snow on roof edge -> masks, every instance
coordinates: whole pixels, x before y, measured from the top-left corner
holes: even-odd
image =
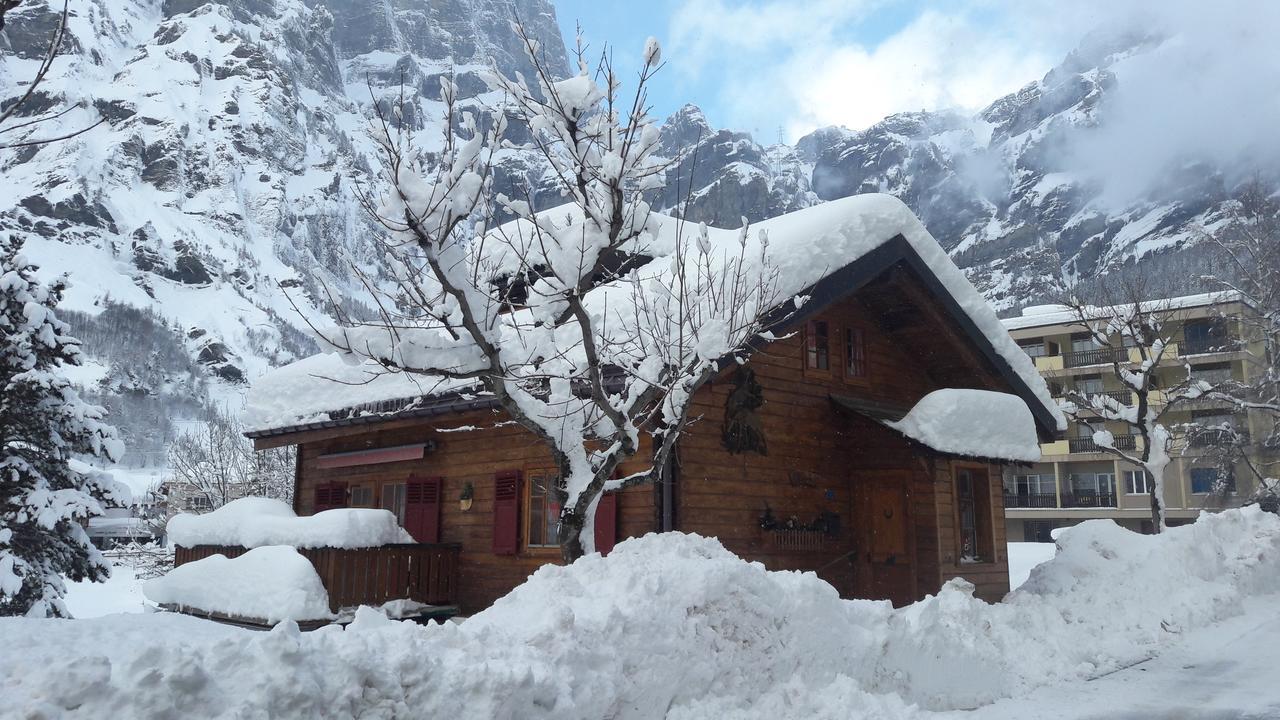
[[[1241,294],[1232,290],[1224,290],[1143,301],[1142,306],[1144,311],[1178,310],[1234,302],[1245,302]],[[1027,313],[1028,309],[1042,308],[1046,306],[1032,306],[1024,309],[1022,315],[1000,320],[1005,328],[1011,330],[1073,323],[1077,321],[1075,313],[1069,310]],[[1118,305],[1110,306],[1089,306],[1088,311],[1092,319],[1103,319],[1112,317]]]

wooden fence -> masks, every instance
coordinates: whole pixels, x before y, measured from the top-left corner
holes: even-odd
[[[358,549],[323,548],[298,548],[298,552],[312,562],[328,593],[331,611],[338,612],[341,608],[362,605],[376,606],[392,600],[408,599],[432,605],[456,605],[458,582],[458,560],[460,544],[444,544],[394,544]],[[189,547],[175,547],[175,567],[216,554],[232,558],[248,552],[245,547],[202,545]]]

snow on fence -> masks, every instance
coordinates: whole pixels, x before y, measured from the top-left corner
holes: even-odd
[[[375,547],[357,548],[297,548],[297,553],[310,561],[328,593],[330,611],[337,613],[340,609],[364,605],[377,606],[394,600],[407,599],[433,606],[447,606],[456,604],[458,584],[458,560],[460,544],[387,544]],[[241,546],[198,545],[193,547],[178,546],[175,550],[175,567],[219,554],[231,559],[245,554],[249,549]]]

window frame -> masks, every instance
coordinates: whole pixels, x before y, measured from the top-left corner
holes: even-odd
[[[375,502],[376,496],[375,488],[371,485],[366,483],[362,484],[351,485],[349,489],[349,499],[348,506],[358,508],[376,508],[380,506]],[[357,502],[357,495],[367,493],[368,495],[367,503],[361,503]]]
[[[405,523],[407,506],[407,480],[390,480],[382,483],[379,487],[377,508],[391,511],[396,517],[398,525],[403,528]],[[387,494],[389,489],[393,489],[392,496],[398,495],[400,500],[399,507],[387,507]],[[393,490],[398,487],[398,491]]]
[[[1144,470],[1124,470],[1124,480],[1125,494],[1134,496],[1143,495],[1150,495],[1151,489],[1148,484],[1148,478]],[[1141,478],[1141,481],[1143,490],[1140,491],[1133,489],[1139,486],[1130,478]]]
[[[855,323],[848,323],[839,328],[840,332],[839,336],[841,353],[841,374],[845,382],[851,384],[866,384],[870,382],[870,353],[868,352],[867,333],[865,326]],[[858,339],[857,346],[860,356],[861,374],[853,375],[850,371],[850,349],[854,346],[849,342],[853,333],[857,334]]]
[[[813,319],[806,322],[802,347],[802,366],[806,375],[828,377],[832,376],[831,359],[831,330],[834,324],[825,319]],[[817,344],[817,329],[820,324],[825,330],[825,348],[819,348]],[[825,351],[826,368],[811,365],[811,354],[813,363],[820,355],[820,351]]]
[[[520,544],[525,552],[533,554],[558,554],[560,545],[554,536],[545,538],[548,542],[537,544],[531,543],[530,536],[533,520],[532,503],[534,486],[539,478],[558,478],[558,470],[549,466],[532,466],[524,468],[524,478],[521,494]],[[549,493],[544,496],[547,500],[551,499]]]
[[[992,498],[992,473],[988,466],[976,463],[954,462],[951,469],[951,478],[955,539],[955,552],[954,563],[957,567],[1000,563],[996,542],[995,521],[995,504]],[[973,522],[975,555],[973,560],[966,560],[963,553],[965,529],[960,477],[962,473],[969,473],[971,478],[971,489],[974,513]]]

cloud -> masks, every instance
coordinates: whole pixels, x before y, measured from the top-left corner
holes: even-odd
[[[872,42],[853,39],[863,25],[881,23],[880,15],[893,4],[879,0],[855,2],[739,2],[690,0],[671,16],[670,57],[678,59],[675,70],[687,81],[717,88],[715,101],[728,125],[742,129],[784,127],[789,140],[823,125],[867,126],[892,113],[907,110],[958,108],[976,109],[1042,75],[1064,51],[1024,36],[1013,12],[991,12],[995,0],[954,7],[950,12],[928,11],[916,14],[906,25]]]
[[[1280,163],[1280,51],[1276,50],[1280,31],[1280,3],[1204,3],[1181,0],[1163,3],[1157,12],[1112,19],[1111,27],[1139,28],[1164,41],[1153,50],[1119,61],[1113,68],[1117,85],[1100,108],[1097,129],[1079,134],[1067,149],[1063,163],[1096,179],[1104,188],[1106,201],[1119,205],[1155,187],[1175,182],[1195,184],[1195,177],[1178,179],[1178,170],[1190,163],[1205,162],[1222,170],[1229,185],[1258,170],[1273,174]]]

